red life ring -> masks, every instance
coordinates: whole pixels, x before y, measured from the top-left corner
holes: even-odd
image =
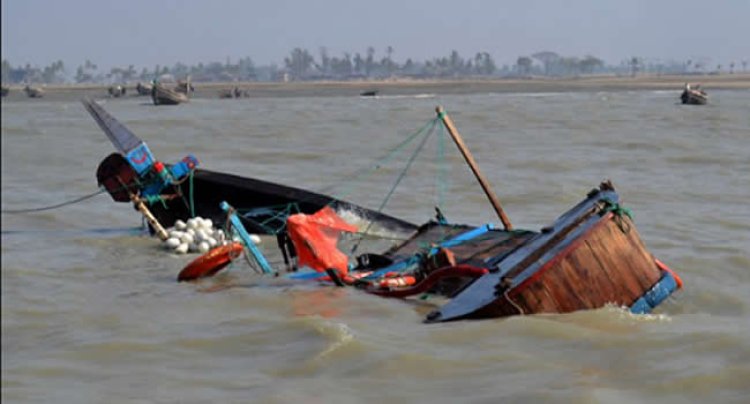
[[[244,248],[242,243],[235,242],[225,245],[216,247],[197,258],[185,267],[178,275],[178,282],[192,280],[204,277],[208,277],[212,276],[225,267],[242,254]]]

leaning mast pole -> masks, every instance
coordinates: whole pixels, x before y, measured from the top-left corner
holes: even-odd
[[[512,224],[503,210],[499,200],[490,187],[489,184],[481,172],[472,155],[466,146],[461,136],[458,132],[450,117],[446,113],[442,107],[438,106],[436,109],[436,113],[446,127],[448,131],[485,193],[497,214],[506,231],[513,230]]]

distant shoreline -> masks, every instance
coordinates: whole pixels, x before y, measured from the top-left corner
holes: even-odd
[[[542,77],[503,79],[399,79],[355,81],[255,82],[194,82],[197,98],[216,98],[220,90],[237,87],[248,92],[248,97],[283,96],[325,96],[358,95],[362,92],[376,90],[379,95],[446,94],[542,92],[651,90],[669,90],[680,91],[685,83],[699,84],[707,91],[718,89],[750,89],[750,73],[707,75],[673,75],[625,77],[605,76],[588,76],[576,78],[554,78]],[[65,93],[101,97],[107,96],[108,85],[76,84],[67,85],[42,85],[48,96],[57,93]],[[22,94],[23,85],[10,85],[11,93]],[[127,85],[128,95],[135,94],[135,83]]]

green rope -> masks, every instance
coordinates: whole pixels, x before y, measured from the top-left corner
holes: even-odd
[[[633,220],[633,215],[631,210],[622,206],[620,204],[607,199],[603,199],[601,200],[605,205],[602,210],[601,215],[611,212],[620,218],[624,215]]]
[[[412,142],[420,136],[427,129],[435,126],[437,119],[432,119],[424,124],[423,126],[411,134],[405,139],[387,152],[383,157],[376,159],[374,163],[347,176],[347,180],[335,184],[322,189],[320,193],[331,193],[331,190],[335,189],[340,186],[342,186],[341,192],[331,194],[337,199],[345,199],[352,191],[355,184],[363,182],[375,172],[392,160]]]
[[[630,225],[623,220],[623,216],[626,216],[632,220],[633,220],[632,210],[624,207],[618,203],[612,201],[607,199],[602,199],[601,202],[603,202],[604,206],[600,215],[604,215],[608,212],[612,212],[615,216],[615,221],[618,226],[623,233],[628,233],[630,230]]]
[[[405,176],[418,155],[433,132],[437,122],[437,120],[433,120],[431,128],[423,137],[420,143],[410,157],[405,167],[399,175],[377,210],[380,214],[395,191],[398,186]],[[352,248],[351,253],[354,253],[357,249],[363,238],[360,238]],[[374,222],[370,219],[364,233],[367,234]]]
[[[190,206],[189,204],[190,209],[191,217],[195,217],[194,193],[194,180],[193,182],[194,175],[194,171],[192,168],[189,173],[189,179],[190,193],[189,197],[190,201]]]

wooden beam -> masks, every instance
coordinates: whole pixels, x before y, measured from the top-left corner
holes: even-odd
[[[451,119],[440,105],[436,109],[438,116],[442,121],[477,179],[493,207],[507,232],[513,229],[512,225],[502,208],[499,200],[492,190],[481,172],[472,155],[466,146]]]

